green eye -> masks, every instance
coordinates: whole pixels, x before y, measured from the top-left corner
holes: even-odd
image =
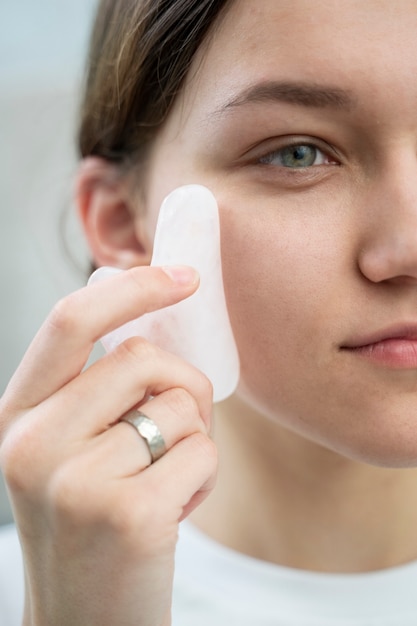
[[[290,168],[304,168],[323,163],[323,155],[320,150],[311,145],[296,144],[296,145],[288,146],[267,155],[259,160],[262,164],[278,165]]]
[[[283,149],[281,153],[282,164],[287,167],[304,167],[313,165],[315,163],[317,150],[314,147],[306,145],[301,145],[297,146],[291,146]]]

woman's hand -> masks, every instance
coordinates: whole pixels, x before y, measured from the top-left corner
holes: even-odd
[[[0,402],[1,465],[9,488],[24,555],[26,579],[25,626],[164,626],[169,625],[175,548],[179,523],[212,489],[216,467],[216,450],[209,437],[212,396],[211,383],[195,368],[139,338],[130,339],[83,371],[94,342],[108,332],[140,314],[175,303],[195,292],[199,279],[190,271],[177,269],[175,280],[160,268],[135,268],[62,299],[38,333]],[[147,444],[121,416],[136,406],[158,424],[166,443],[167,453],[152,465]]]

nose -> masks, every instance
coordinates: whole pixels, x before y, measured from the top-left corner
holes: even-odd
[[[364,211],[366,225],[365,232],[360,248],[358,263],[360,271],[369,280],[375,283],[386,282],[409,284],[417,284],[417,161],[414,154],[407,167],[404,160],[396,159],[396,166],[392,164],[372,182],[365,200],[365,205],[360,209]]]

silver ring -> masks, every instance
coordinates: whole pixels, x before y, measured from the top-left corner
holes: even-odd
[[[151,463],[153,463],[163,456],[166,452],[166,445],[163,437],[156,423],[151,419],[138,410],[131,410],[122,417],[120,421],[124,421],[132,425],[147,445],[151,458]]]

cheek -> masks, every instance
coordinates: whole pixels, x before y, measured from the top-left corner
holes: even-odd
[[[376,465],[399,467],[416,464],[417,430],[415,423],[415,382],[410,390],[402,378],[386,376],[345,356],[339,349],[367,300],[354,263],[357,241],[346,242],[346,224],[327,221],[327,228],[321,219],[311,219],[311,224],[265,212],[263,219],[250,217],[250,212],[243,210],[237,212],[222,205],[222,251],[225,289],[229,312],[241,358],[241,382],[237,394],[250,408],[266,416],[292,431],[345,456]]]
[[[241,388],[262,403],[262,408],[273,411],[301,413],[303,399],[312,398],[305,391],[310,384],[313,394],[319,378],[317,363],[331,360],[329,328],[334,328],[338,302],[337,291],[340,287],[341,259],[337,228],[330,236],[327,223],[327,241],[323,241],[323,230],[320,220],[307,222],[300,219],[277,217],[276,213],[265,211],[262,217],[252,216],[250,211],[237,213],[222,206],[222,250],[225,288],[229,311],[241,358],[242,380]]]

